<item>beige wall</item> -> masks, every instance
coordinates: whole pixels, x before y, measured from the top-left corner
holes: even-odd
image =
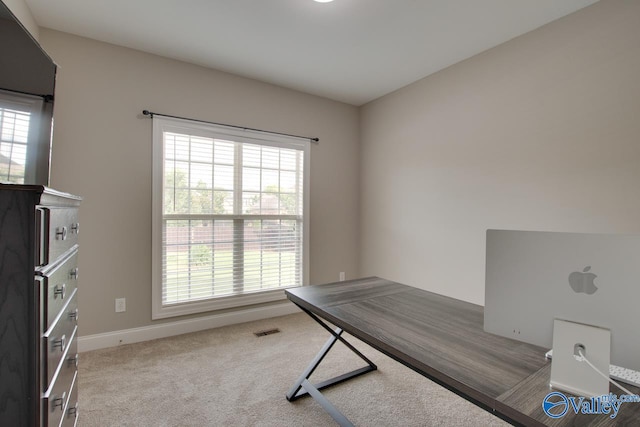
[[[312,283],[336,281],[341,270],[353,277],[358,269],[358,217],[359,143],[358,110],[354,107],[228,74],[54,31],[41,28],[41,43],[59,65],[56,97],[51,186],[83,196],[80,267],[82,276],[79,303],[84,313],[80,328],[81,336],[151,325],[151,120],[140,115],[143,109],[169,114],[320,138],[320,145],[311,146],[311,255],[310,276]],[[114,313],[114,298],[127,297],[127,313]]]
[[[150,257],[151,149],[151,121],[140,116],[143,109],[322,138],[319,146],[312,146],[311,195],[311,283],[334,281],[341,270],[349,277],[374,274],[478,303],[484,302],[484,232],[488,228],[621,232],[640,232],[640,146],[637,142],[640,131],[640,35],[634,18],[640,15],[640,1],[603,0],[597,4],[456,65],[358,109],[354,107],[243,78],[41,28],[40,42],[59,65],[51,186],[85,196],[82,211],[81,255],[82,283],[80,303],[84,313],[80,334],[86,335],[150,325],[151,261]],[[114,298],[127,297],[127,313],[114,314]]]
[[[481,304],[484,300],[485,229],[492,228],[587,232],[640,232],[640,25],[640,2],[628,0],[605,0],[458,64],[366,105],[361,111],[361,273],[377,275]]]

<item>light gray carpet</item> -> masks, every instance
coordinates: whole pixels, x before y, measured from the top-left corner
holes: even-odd
[[[162,339],[89,352],[81,353],[79,373],[79,426],[332,426],[333,421],[314,400],[307,397],[290,404],[285,398],[286,392],[319,350],[329,336],[327,332],[303,313]],[[502,426],[506,423],[351,337],[346,338],[376,364],[379,370],[325,390],[324,394],[333,403],[357,426]],[[363,362],[338,342],[312,377],[315,382],[363,366]],[[277,327],[282,332],[257,338],[252,332]]]

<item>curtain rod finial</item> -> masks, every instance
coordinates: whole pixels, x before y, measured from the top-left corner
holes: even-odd
[[[143,115],[147,116],[148,115],[152,115],[152,113],[148,110],[144,110],[142,111]]]

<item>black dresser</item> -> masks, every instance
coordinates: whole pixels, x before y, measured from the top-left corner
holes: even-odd
[[[81,198],[42,186],[0,184],[0,426],[75,426],[78,418],[77,391],[77,348],[78,236],[80,229],[78,211]]]

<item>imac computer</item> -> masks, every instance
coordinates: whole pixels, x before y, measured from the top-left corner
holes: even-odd
[[[554,318],[610,330],[610,364],[640,372],[640,235],[587,234],[576,233],[500,230],[486,230],[486,268],[484,326],[485,331],[551,349],[553,341]]]

